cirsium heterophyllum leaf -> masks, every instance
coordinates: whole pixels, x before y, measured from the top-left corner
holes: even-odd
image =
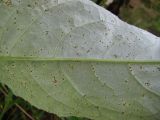
[[[158,120],[160,117],[160,39],[152,34],[123,22],[109,12],[102,8],[87,0],[12,0],[7,2],[0,2],[0,82],[4,83],[12,90],[14,94],[23,98],[38,108],[42,109],[49,112],[55,113],[60,116],[73,116],[84,117],[99,120]]]

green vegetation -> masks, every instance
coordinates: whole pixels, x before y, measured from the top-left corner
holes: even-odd
[[[147,30],[158,36],[160,36],[160,1],[158,0],[130,0],[130,2],[127,6],[123,6],[121,9],[120,15],[119,15],[121,19],[129,23],[137,26]]]
[[[27,102],[21,98],[17,97],[14,95],[13,95],[12,91],[5,86],[1,84],[0,85],[0,120],[87,120],[84,118],[71,117],[67,118],[60,118],[55,115],[54,115],[38,109],[34,107]],[[137,26],[147,30],[153,33],[153,34],[160,35],[160,1],[158,0],[130,0],[135,2],[130,2],[127,6],[125,5],[121,8],[119,17],[123,20],[129,23]],[[104,6],[105,2],[105,0],[99,3],[101,4],[99,5]],[[2,0],[0,0],[1,3]]]

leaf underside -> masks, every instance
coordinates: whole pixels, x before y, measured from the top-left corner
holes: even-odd
[[[130,25],[126,24],[110,13],[102,8],[87,0],[13,0],[9,2],[0,2],[0,9],[0,82],[5,84],[12,90],[14,94],[21,97],[35,106],[48,112],[54,113],[60,116],[74,116],[83,117],[100,120],[159,120],[160,116],[160,39],[157,37],[147,32]]]

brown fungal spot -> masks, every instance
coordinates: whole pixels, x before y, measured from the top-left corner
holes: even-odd
[[[2,1],[4,2],[6,6],[11,6],[12,4],[11,0],[6,0]]]
[[[53,82],[55,85],[58,81],[58,79],[57,81],[54,75],[53,79],[54,78]]]
[[[57,80],[52,81],[55,83],[57,83]]]

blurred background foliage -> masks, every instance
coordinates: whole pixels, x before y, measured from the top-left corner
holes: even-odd
[[[107,9],[124,21],[128,23],[132,24],[138,27],[145,29],[150,32],[158,36],[160,36],[160,0],[91,0],[93,1],[97,4]],[[65,118],[60,118],[53,114],[48,113],[44,111],[40,110],[37,109],[22,99],[13,95],[13,93],[4,85],[0,84],[0,120],[88,120],[84,118],[71,117]]]
[[[158,36],[160,36],[160,0],[92,0],[94,1],[107,9],[116,15],[121,19],[124,21],[128,22],[126,23],[132,24],[138,27],[145,29],[150,32]]]
[[[142,28],[147,30],[158,36],[160,36],[160,0],[130,0],[130,1],[128,5],[121,8],[121,10],[120,15],[119,15],[121,19],[129,23]]]

